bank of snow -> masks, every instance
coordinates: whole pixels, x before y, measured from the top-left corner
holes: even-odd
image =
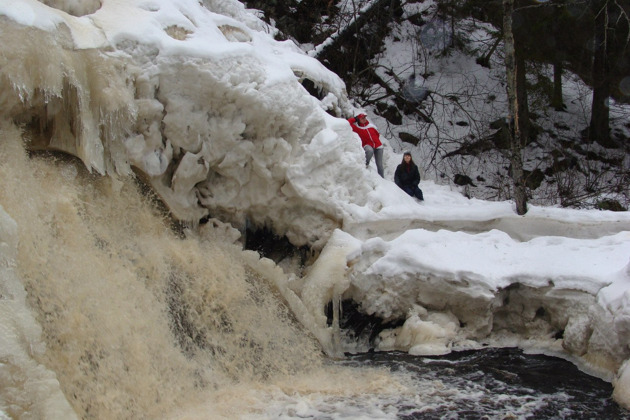
[[[375,343],[345,343],[345,351],[365,351],[370,345],[379,350],[399,350],[418,355],[443,354],[451,351],[488,346],[518,346],[527,350],[552,354],[572,360],[583,369],[616,384],[615,398],[628,407],[628,387],[627,360],[630,354],[630,305],[630,227],[627,213],[570,210],[532,207],[526,216],[515,216],[510,203],[492,203],[464,198],[458,193],[425,181],[425,203],[408,200],[407,217],[368,222],[352,232],[338,230],[326,246],[346,252],[347,279],[337,283],[336,295],[357,302],[361,312],[389,321],[405,321],[401,327],[382,331]],[[405,231],[387,230],[393,225],[410,227]],[[391,207],[390,212],[402,214],[403,209]]]

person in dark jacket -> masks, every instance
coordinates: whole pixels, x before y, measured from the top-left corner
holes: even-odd
[[[405,152],[401,164],[398,165],[395,171],[394,180],[397,186],[398,186],[409,195],[423,201],[423,195],[422,191],[418,186],[420,180],[420,176],[418,166],[414,163],[410,152]]]
[[[373,155],[374,156],[378,174],[382,177],[384,177],[383,159],[383,146],[380,140],[380,134],[374,125],[367,120],[367,115],[362,113],[357,116],[347,119],[353,131],[359,135],[366,158],[366,166],[368,166]]]

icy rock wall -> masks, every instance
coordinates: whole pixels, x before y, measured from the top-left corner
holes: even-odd
[[[135,171],[158,192],[176,219],[194,223],[208,215],[221,218],[239,228],[247,226],[268,227],[279,235],[286,235],[293,244],[321,248],[334,229],[342,225],[345,215],[334,197],[347,197],[362,206],[373,185],[365,181],[362,151],[345,120],[330,115],[352,114],[341,80],[289,43],[270,40],[273,30],[245,10],[241,3],[228,1],[178,2],[179,10],[162,11],[158,5],[128,3],[128,16],[108,16],[110,1],[80,4],[72,1],[47,1],[48,8],[36,11],[49,20],[32,17],[38,27],[25,26],[25,18],[1,17],[0,39],[6,47],[0,59],[0,72],[2,116],[23,126],[31,149],[62,151],[79,157],[92,172],[126,176]],[[140,29],[162,28],[140,39],[131,26],[113,30],[116,20],[132,19]],[[323,91],[322,101],[309,95],[299,82],[307,78]],[[206,41],[196,40],[209,34],[217,43],[209,47]]]
[[[385,321],[405,322],[401,327],[382,331],[374,344],[379,351],[399,350],[418,355],[433,355],[486,346],[517,347],[536,352],[542,352],[569,359],[585,371],[616,384],[615,397],[620,404],[628,407],[628,358],[630,357],[628,319],[625,301],[610,303],[606,295],[606,287],[595,286],[596,281],[580,283],[578,273],[564,278],[549,279],[524,272],[520,275],[511,275],[500,282],[473,271],[447,270],[435,270],[427,260],[411,269],[392,257],[388,243],[380,239],[372,239],[361,244],[357,243],[348,255],[348,286],[343,293],[343,298],[356,301],[362,313],[375,316]],[[627,268],[622,272],[613,274],[613,284],[624,286],[628,280]],[[345,243],[351,240],[343,236]],[[585,278],[591,274],[582,273]]]
[[[115,171],[124,174],[131,173],[125,158],[126,152],[120,140],[135,118],[133,95],[125,63],[121,60],[104,56],[97,50],[75,49],[68,26],[61,23],[54,33],[20,25],[1,16],[0,37],[3,43],[3,53],[0,57],[0,82],[2,89],[0,100],[2,117],[11,119],[26,128],[32,149],[48,149],[62,151],[79,157],[89,169],[102,174]]]
[[[305,202],[304,193],[312,187],[301,183],[308,178],[299,179],[302,172],[309,172],[309,157],[304,155],[306,145],[301,145],[302,141],[316,138],[326,127],[324,117],[313,106],[313,99],[302,94],[291,97],[286,94],[297,86],[290,84],[264,87],[264,76],[258,63],[225,61],[216,62],[198,61],[182,63],[160,63],[160,74],[153,79],[140,82],[150,84],[145,98],[139,98],[139,134],[127,141],[133,165],[148,175],[159,194],[165,198],[175,215],[185,220],[197,220],[209,212],[244,228],[245,220],[256,225],[270,225],[278,235],[286,235],[297,245],[312,244],[339,226],[342,215],[339,209],[320,203],[319,199]],[[351,142],[340,143],[336,133],[330,132],[332,151],[342,154]],[[332,153],[327,158],[329,165],[335,165],[336,154]]]

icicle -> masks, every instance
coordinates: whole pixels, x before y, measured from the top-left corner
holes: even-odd
[[[341,309],[341,292],[340,294],[336,286],[333,291],[332,306],[333,314],[332,327],[332,352],[335,357],[343,357],[343,352],[341,349],[340,327]]]

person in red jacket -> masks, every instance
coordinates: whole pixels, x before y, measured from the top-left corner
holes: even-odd
[[[373,155],[374,156],[378,174],[382,177],[384,177],[383,163],[383,146],[380,140],[380,134],[374,125],[367,120],[367,115],[362,113],[357,116],[347,119],[353,131],[358,134],[361,140],[363,148],[365,152],[366,162],[366,166],[368,166]]]

